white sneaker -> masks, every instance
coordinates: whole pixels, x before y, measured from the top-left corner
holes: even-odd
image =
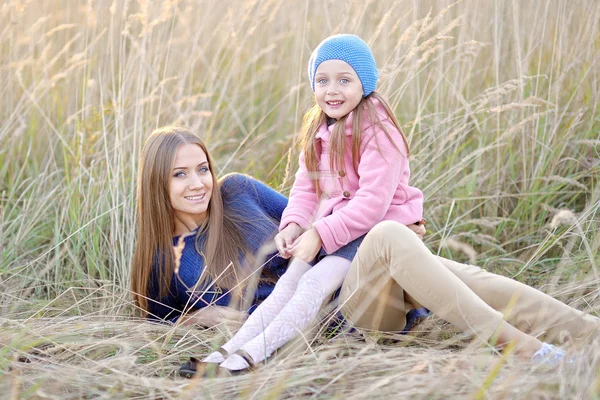
[[[562,349],[558,347],[548,343],[544,342],[539,350],[531,357],[531,361],[535,363],[555,366],[561,363],[566,356],[566,352]],[[566,359],[566,363],[573,363],[575,360],[571,357]]]

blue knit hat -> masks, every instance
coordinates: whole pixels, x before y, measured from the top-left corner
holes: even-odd
[[[334,59],[343,61],[349,64],[354,70],[358,76],[362,84],[364,95],[366,97],[376,88],[377,80],[379,75],[373,55],[368,45],[356,35],[346,34],[340,34],[331,36],[322,41],[313,52],[309,60],[308,71],[310,81],[313,93],[315,89],[315,84],[314,80],[316,71],[319,65],[325,61]]]

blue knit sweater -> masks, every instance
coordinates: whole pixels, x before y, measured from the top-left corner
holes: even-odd
[[[226,306],[230,303],[231,295],[210,282],[203,287],[196,288],[192,294],[190,289],[196,285],[204,268],[204,258],[197,250],[202,251],[205,234],[186,236],[178,275],[173,274],[168,296],[159,299],[158,280],[159,263],[155,262],[149,286],[148,300],[149,306],[148,318],[155,321],[175,322],[182,314],[184,308],[200,309],[210,304]],[[247,238],[247,245],[255,255],[262,245],[270,241],[277,232],[282,213],[287,204],[286,197],[251,177],[239,174],[230,174],[220,179],[220,187],[223,199],[224,209],[239,215],[246,221],[238,225],[243,237]],[[267,262],[262,271],[262,278],[268,276],[274,279],[267,280],[261,279],[256,290],[250,312],[272,292],[274,283],[286,270],[288,261],[272,253],[266,257]],[[173,245],[177,243],[179,237],[173,237]]]

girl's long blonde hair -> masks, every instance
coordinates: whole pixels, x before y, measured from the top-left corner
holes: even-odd
[[[390,106],[378,92],[374,91],[364,98],[353,111],[352,130],[352,161],[355,172],[357,172],[360,156],[360,146],[363,127],[363,112],[367,113],[367,117],[373,126],[379,125],[395,148],[400,152],[400,148],[395,143],[390,134],[381,122],[375,106],[371,99],[376,99],[382,104],[390,119],[401,135],[407,150],[406,156],[410,155],[408,142],[404,133]],[[316,103],[304,116],[300,134],[300,146],[304,154],[306,168],[313,178],[317,194],[320,198],[321,192],[318,180],[317,168],[320,160],[320,150],[315,139],[320,126],[327,120],[327,116]],[[329,153],[330,159],[330,168],[333,172],[337,168],[343,168],[346,142],[345,126],[348,114],[338,120],[334,125],[331,136]]]
[[[240,263],[240,256],[249,254],[248,248],[241,234],[237,228],[238,218],[225,210],[212,159],[204,143],[196,136],[185,128],[169,126],[154,131],[144,145],[139,169],[137,215],[138,220],[137,241],[131,269],[131,287],[135,303],[146,316],[149,310],[148,301],[149,284],[153,273],[153,265],[157,266],[158,292],[160,298],[168,295],[172,277],[175,270],[175,257],[173,247],[173,237],[175,226],[174,215],[169,198],[169,188],[173,165],[179,148],[186,144],[197,144],[206,154],[214,184],[205,223],[198,231],[196,238],[196,250],[204,256],[206,274],[201,275],[207,279],[218,279],[217,285],[222,288],[233,288],[246,274]],[[202,251],[198,248],[198,236],[206,231],[206,236]]]

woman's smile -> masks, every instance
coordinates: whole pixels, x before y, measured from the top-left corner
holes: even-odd
[[[185,196],[186,199],[193,202],[200,202],[205,199],[205,194],[203,194],[201,195]]]
[[[203,222],[206,218],[211,196],[213,185],[213,181],[207,157],[201,147],[195,144],[185,144],[179,148],[174,163],[169,192],[171,205],[175,216],[176,226],[185,231],[193,230]]]

